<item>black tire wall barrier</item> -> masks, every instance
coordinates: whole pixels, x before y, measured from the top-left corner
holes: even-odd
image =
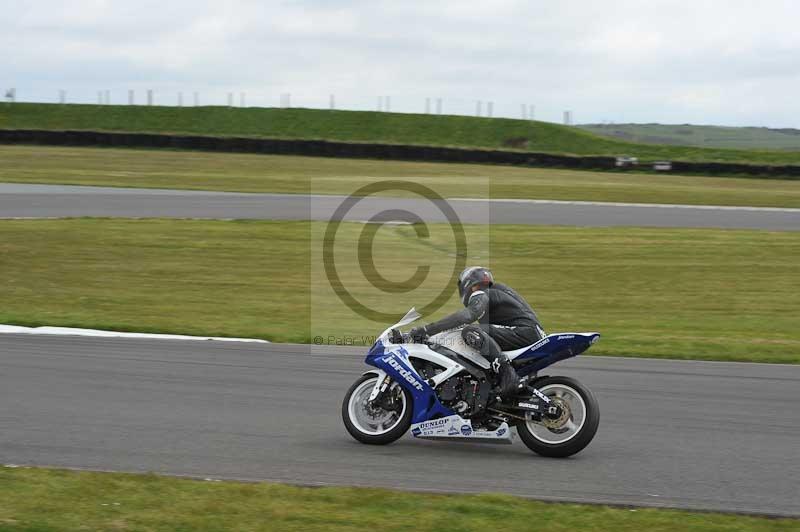
[[[695,173],[707,175],[745,175],[751,177],[768,178],[796,179],[800,178],[800,166],[796,165],[782,165],[778,166],[768,165],[753,165],[740,163],[698,162],[688,162],[674,161],[672,164],[672,172],[677,173]]]
[[[540,153],[426,146],[338,142],[334,141],[201,136],[141,133],[43,130],[18,130],[0,129],[0,144],[25,144],[59,146],[89,146],[180,149],[219,152],[272,154],[413,161],[475,163],[604,170],[616,169],[616,157],[590,156],[582,157]],[[800,166],[773,166],[730,163],[700,163],[674,161],[671,172],[722,175],[735,174],[766,178],[800,178]]]

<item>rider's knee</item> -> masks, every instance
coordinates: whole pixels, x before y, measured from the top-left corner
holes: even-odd
[[[466,344],[477,350],[481,350],[484,345],[484,334],[479,327],[473,326],[468,326],[462,329],[461,335]]]

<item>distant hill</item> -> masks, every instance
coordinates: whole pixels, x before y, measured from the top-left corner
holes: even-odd
[[[629,124],[585,124],[577,127],[603,136],[637,143],[714,148],[790,150],[800,150],[800,130],[788,128],[778,129],[759,127],[730,127],[701,125]]]
[[[303,109],[99,105],[16,103],[0,103],[0,129],[83,130],[100,131],[165,133],[294,139],[311,139],[356,142],[493,149],[580,155],[633,156],[644,162],[662,160],[701,162],[715,161],[760,164],[800,164],[800,135],[794,151],[755,149],[741,149],[699,148],[685,142],[683,146],[631,142],[617,138],[610,138],[579,128],[538,121],[445,115]],[[688,126],[660,126],[675,131]]]

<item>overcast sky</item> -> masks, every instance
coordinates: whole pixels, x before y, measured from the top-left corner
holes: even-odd
[[[800,3],[795,0],[582,0],[332,1],[76,0],[0,0],[0,88],[16,87],[20,101],[58,101],[58,89],[66,89],[68,101],[96,102],[98,90],[111,90],[112,103],[126,103],[128,89],[135,89],[138,102],[144,101],[144,89],[153,88],[157,104],[174,105],[181,90],[186,104],[192,103],[192,92],[199,92],[200,104],[225,104],[228,92],[246,93],[246,105],[278,106],[281,93],[291,92],[293,106],[328,107],[330,94],[335,94],[337,108],[376,109],[378,96],[390,95],[392,111],[424,112],[426,97],[442,99],[445,113],[475,114],[477,100],[494,101],[494,115],[520,117],[522,104],[535,104],[536,118],[560,122],[563,110],[571,109],[577,122],[647,122],[800,127]]]

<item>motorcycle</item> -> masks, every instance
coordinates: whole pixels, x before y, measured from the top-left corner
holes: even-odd
[[[442,332],[421,343],[412,343],[398,330],[422,317],[412,308],[401,320],[384,331],[367,353],[366,363],[374,367],[363,374],[348,390],[342,403],[342,417],[348,433],[360,443],[382,445],[396,441],[410,429],[413,437],[430,440],[511,444],[517,435],[530,450],[546,457],[567,457],[579,452],[591,442],[599,425],[599,405],[591,391],[575,379],[561,376],[538,376],[539,371],[561,360],[578,355],[586,350],[600,338],[599,332],[549,334],[533,345],[506,352],[521,379],[515,397],[502,399],[493,390],[490,363],[475,350],[464,342],[458,329]]]

